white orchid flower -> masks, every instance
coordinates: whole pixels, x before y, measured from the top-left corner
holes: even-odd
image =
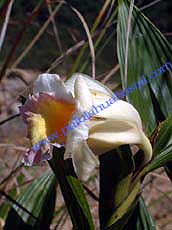
[[[33,90],[33,95],[28,97],[25,104],[21,108],[21,112],[28,127],[28,136],[31,141],[32,148],[25,154],[24,159],[25,164],[31,165],[50,158],[51,157],[52,145],[61,146],[65,146],[65,156],[71,155],[75,170],[78,176],[82,180],[86,180],[94,173],[95,169],[98,165],[98,161],[97,156],[125,144],[135,144],[144,151],[145,157],[144,164],[150,160],[152,156],[152,148],[150,143],[143,131],[140,116],[134,107],[130,104],[121,100],[117,100],[116,96],[105,86],[85,75],[77,73],[73,75],[69,80],[63,83],[59,76],[54,74],[40,74],[34,83]],[[41,141],[41,145],[36,148],[33,147]]]

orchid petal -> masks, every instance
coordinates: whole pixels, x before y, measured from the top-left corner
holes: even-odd
[[[97,80],[93,80],[92,78],[87,75],[80,73],[76,73],[72,75],[65,83],[66,88],[72,93],[73,96],[74,94],[74,87],[76,79],[80,77],[83,78],[86,83],[88,87],[91,92],[91,93],[96,92],[103,93],[101,94],[109,95],[111,97],[113,96],[113,92],[107,87],[98,81]]]
[[[94,106],[101,106],[103,109],[99,111],[96,115],[97,118],[108,119],[113,119],[118,120],[129,121],[136,124],[140,130],[141,128],[142,130],[142,124],[140,116],[136,109],[129,103],[121,100],[115,101],[115,99],[111,105],[110,101],[112,98],[107,99],[106,101],[101,98],[97,98],[99,99],[94,99]],[[104,107],[102,106],[100,105],[104,105]]]
[[[148,139],[142,130],[142,125],[140,117],[138,113],[134,107],[130,104],[123,101],[119,100],[98,113],[89,123],[89,136],[87,142],[88,144],[95,154],[102,154],[115,148],[121,145],[130,144],[135,144],[139,146],[143,150],[145,154],[145,160],[143,163],[150,161],[152,154],[152,148],[150,143]]]
[[[83,181],[87,181],[92,174],[92,176],[94,175],[96,171],[95,171],[96,169],[99,165],[98,159],[97,158],[91,150],[88,145],[85,141],[83,141],[76,144],[76,151],[73,151],[72,159],[73,163],[76,173],[77,174],[79,179]]]
[[[77,174],[80,179],[86,181],[94,172],[99,163],[97,158],[91,150],[86,142],[86,140],[88,137],[88,127],[87,122],[83,122],[76,128],[68,131],[67,136],[66,149],[65,154],[65,158],[69,157],[71,156],[73,161],[74,167]],[[80,116],[82,112],[77,112],[73,114],[74,118],[75,116]]]
[[[78,101],[79,102],[82,109],[82,113],[83,112],[90,109],[93,104],[92,97],[91,98],[91,93],[84,79],[82,78],[84,77],[78,76],[78,78],[76,78],[74,89],[75,91],[75,97]]]
[[[68,91],[67,90],[63,82],[60,78],[59,75],[53,74],[49,74],[45,73],[38,76],[38,78],[34,81],[33,90],[33,94],[38,94],[36,93],[44,92],[54,96],[57,99],[65,101],[72,102],[74,101],[71,93]]]
[[[37,148],[34,147],[29,150],[25,153],[22,161],[26,166],[30,166],[34,165],[39,164],[47,160],[50,160],[52,156],[51,154],[52,152],[52,148],[49,144],[47,140],[46,140],[42,142],[37,147]]]

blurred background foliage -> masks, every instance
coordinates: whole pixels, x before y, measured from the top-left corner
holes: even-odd
[[[60,51],[54,36],[52,24],[50,23],[48,27],[25,58],[20,62],[18,67],[23,68],[39,69],[41,71],[46,71],[57,56],[61,55]],[[86,39],[86,35],[82,25],[76,16],[68,6],[64,5],[59,10],[55,18],[63,52],[81,40]],[[14,4],[6,38],[0,57],[1,64],[4,62],[16,38],[20,32],[26,19],[31,15],[33,10],[38,4],[39,1],[31,1],[17,0]],[[111,26],[107,30],[105,35],[99,45],[101,51],[97,51],[96,66],[96,70],[97,74],[102,74],[102,72],[108,71],[117,61],[115,56],[116,52],[116,34],[114,31],[115,26],[114,19]],[[172,17],[171,13],[172,7],[172,2],[167,0],[163,0],[153,6],[147,8],[143,11],[167,37],[169,41],[172,39],[171,30],[171,25]],[[26,47],[28,44],[34,37],[49,17],[49,12],[47,8],[47,5],[40,1],[41,6],[37,14],[38,14],[27,27],[21,41],[16,50],[13,56],[14,61]],[[76,1],[71,0],[67,2],[79,10],[86,20],[90,28],[91,28],[101,8],[104,1],[100,0],[96,1],[90,1],[88,0]],[[72,53],[74,54],[66,56],[63,66],[59,66],[53,70],[55,72],[60,72],[64,74],[69,70],[75,59],[77,52]],[[150,0],[139,0],[135,2],[137,6],[142,7],[150,3]],[[106,14],[105,14],[98,28],[101,29],[105,19],[106,19]],[[88,48],[84,54],[84,59],[88,58],[89,52]],[[86,73],[90,74],[90,66],[89,64],[85,70]],[[0,21],[2,26],[3,21],[2,12]],[[1,7],[2,9],[3,3],[2,2]]]

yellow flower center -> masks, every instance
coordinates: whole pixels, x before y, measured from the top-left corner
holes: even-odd
[[[75,110],[75,104],[72,104],[68,102],[60,100],[58,100],[50,96],[47,96],[40,100],[35,112],[34,113],[29,119],[29,135],[31,139],[32,145],[33,145],[44,139],[51,136],[53,134],[58,133],[58,138],[54,138],[53,142],[64,143],[65,143],[66,139],[66,138],[61,131],[61,129],[67,125],[70,119],[72,114]]]

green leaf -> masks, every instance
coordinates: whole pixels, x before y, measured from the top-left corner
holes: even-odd
[[[28,186],[24,192],[22,192],[16,201],[19,205],[23,207],[23,209],[19,207],[20,206],[14,204],[11,209],[6,220],[5,230],[6,229],[11,229],[11,228],[15,229],[24,228],[33,229],[33,227],[37,227],[41,228],[41,226],[47,227],[47,229],[48,229],[52,219],[55,205],[56,189],[56,183],[55,178],[52,172],[47,172],[42,176],[34,181],[33,183]]]
[[[126,215],[130,215],[130,212],[133,206],[133,205],[137,203],[137,199],[140,188],[140,182],[138,182],[134,187],[130,194],[128,196],[123,202],[115,211],[111,217],[108,224],[109,227],[114,224],[121,219]]]
[[[89,208],[88,203],[84,194],[84,191],[82,186],[78,179],[72,176],[67,176],[67,180],[74,194],[77,199],[78,204],[79,204],[83,211],[86,217],[89,221],[90,222],[90,226],[92,226],[92,228],[90,229],[94,229],[93,227],[93,223],[91,213]]]
[[[4,221],[7,217],[10,209],[11,209],[11,205],[9,201],[8,203],[9,200],[7,198],[7,202],[2,202],[0,206],[0,219],[2,218]],[[8,195],[10,198],[15,200],[17,196],[17,193],[16,188],[12,188],[9,192],[8,190]],[[0,198],[2,194],[3,196],[4,194],[3,195],[1,190],[0,192]]]
[[[162,150],[167,150],[168,148],[169,153],[167,154],[171,154],[171,152],[170,148],[172,145],[172,119],[171,117],[162,122],[158,128],[158,135],[155,141],[154,148],[153,147],[154,152],[153,155],[156,156],[162,152]],[[166,158],[167,162],[164,166],[166,172],[170,180],[172,181],[172,162],[168,161],[168,155]]]
[[[129,7],[129,1],[125,0],[119,0],[118,15],[117,40],[118,57],[120,66],[123,87],[127,88],[128,99],[136,108],[140,114],[147,132],[150,134],[159,122],[170,115],[172,110],[172,86],[171,75],[172,65],[168,62],[172,60],[172,50],[170,45],[162,34],[151,22],[146,16],[139,11],[137,7],[134,7],[131,22],[131,30],[129,38],[128,63],[128,77],[126,83],[124,78],[125,62],[126,35]]]
[[[147,171],[149,171],[148,172],[156,169],[160,167],[165,166],[166,171],[170,179],[172,178],[171,175],[170,164],[172,163],[170,162],[172,159],[172,118],[170,117],[160,124],[157,131],[157,135],[155,138],[153,150],[153,155],[154,157],[152,161],[145,169],[142,170]],[[168,167],[166,167],[166,163]]]
[[[156,229],[155,224],[145,204],[143,197],[141,196],[138,201],[137,205],[129,221],[125,226],[124,229],[127,230],[154,230]]]
[[[53,152],[53,158],[49,163],[51,167],[54,172],[57,179],[59,183],[62,193],[64,199],[73,224],[74,229],[85,230],[83,229],[88,229],[93,230],[94,228],[93,220],[91,214],[90,210],[84,191],[82,185],[78,179],[76,177],[71,159],[68,159],[64,161],[63,157],[64,155],[64,148],[59,149],[59,148],[54,147]]]
[[[100,156],[99,158],[100,162],[100,192],[99,199],[100,199],[99,206],[99,214],[101,230],[107,227],[108,222],[110,218],[118,207],[124,202],[130,192],[131,175],[134,170],[134,164],[132,155],[130,149],[128,145],[125,145],[118,148]]]
[[[141,197],[139,201],[139,214],[138,212],[139,218],[137,219],[136,226],[136,230],[154,230],[156,229],[155,224],[145,204],[143,197]]]
[[[172,161],[172,145],[169,146],[161,152],[160,153],[149,165],[145,168],[146,172],[149,172],[161,167],[165,166],[168,162]]]
[[[172,144],[172,118],[170,117],[168,118],[163,122],[159,125],[157,132],[157,136],[155,138],[155,142],[153,148],[153,155],[155,156],[159,155],[162,150],[166,148]]]

